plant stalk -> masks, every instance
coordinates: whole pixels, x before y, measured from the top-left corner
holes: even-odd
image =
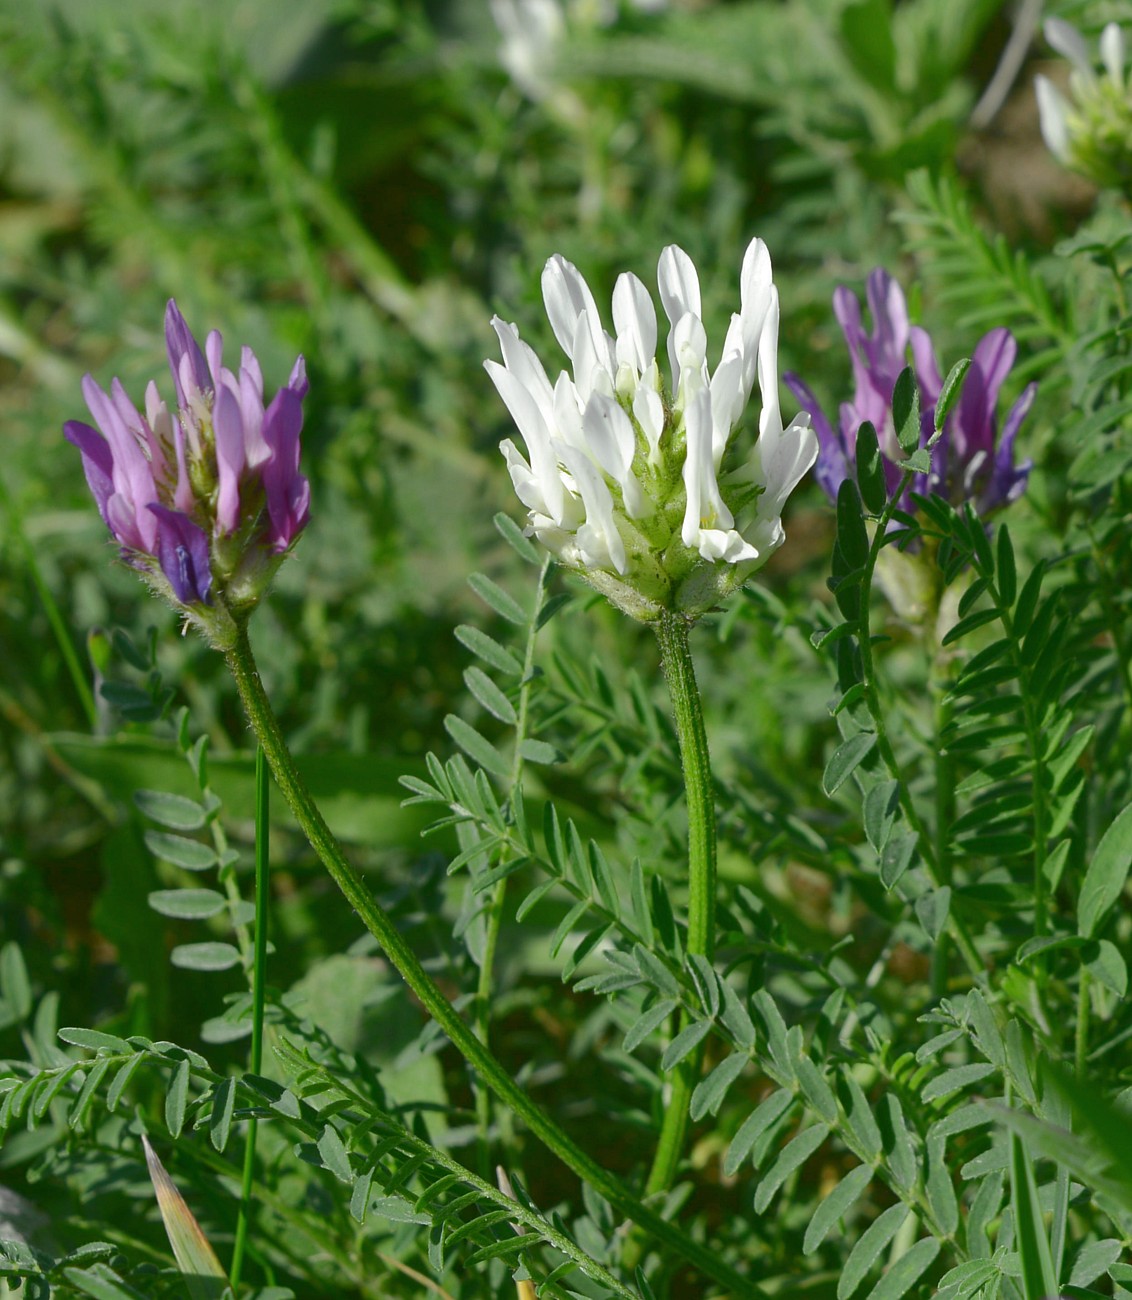
[[[712,776],[702,707],[689,642],[690,623],[678,615],[666,614],[654,625],[661,652],[662,665],[672,704],[685,783],[688,824],[688,906],[687,953],[711,959],[714,952],[716,884],[716,840]],[[646,1197],[669,1190],[675,1180],[687,1133],[690,1100],[702,1070],[702,1046],[683,1060],[676,1069],[666,1105],[653,1162],[645,1186]],[[689,1022],[686,1011],[680,1018],[681,1029]]]
[[[252,1031],[249,1067],[250,1074],[259,1075],[262,1069],[263,1036],[265,1013],[265,986],[269,893],[270,846],[269,817],[270,781],[264,749],[261,743],[256,749],[255,854],[255,899]],[[230,1271],[230,1281],[234,1295],[238,1290],[251,1214],[258,1121],[254,1114],[247,1122],[241,1192]]]
[[[278,785],[308,841],[343,894],[418,999],[463,1056],[498,1097],[521,1118],[533,1134],[571,1170],[638,1226],[736,1295],[761,1296],[763,1291],[708,1249],[639,1201],[620,1181],[586,1154],[533,1102],[455,1010],[429,975],[356,869],[349,863],[301,778],[262,685],[248,637],[246,619],[236,619],[233,640],[224,652],[249,720]]]

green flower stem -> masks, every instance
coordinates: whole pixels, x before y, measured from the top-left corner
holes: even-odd
[[[495,886],[486,916],[485,938],[477,986],[474,1021],[476,1035],[485,1046],[489,1046],[494,982],[495,956],[502,924],[508,879],[505,875]],[[552,564],[549,555],[543,560],[534,597],[532,617],[528,626],[515,725],[514,751],[509,781],[509,798],[519,788],[523,768],[522,743],[526,736],[535,647],[547,575]],[[490,1091],[481,1085],[476,1091],[476,1110],[479,1152],[479,1174],[488,1179],[491,1170],[490,1147],[488,1138],[491,1116]]]
[[[270,785],[263,744],[256,750],[255,855],[255,903],[252,1034],[249,1067],[250,1074],[259,1075],[262,1070],[269,891],[270,847],[269,807]],[[246,1140],[241,1192],[230,1271],[230,1281],[234,1294],[238,1290],[251,1214],[258,1121],[254,1115],[247,1120]]]
[[[1077,1014],[1075,1030],[1075,1074],[1080,1079],[1086,1078],[1088,1055],[1090,1004],[1090,993],[1091,973],[1083,964],[1080,969]]]
[[[716,846],[713,788],[709,754],[701,704],[689,642],[690,623],[681,616],[667,613],[654,625],[661,652],[662,665],[671,698],[685,782],[688,825],[688,906],[687,953],[712,959],[715,936]],[[691,1097],[702,1070],[702,1046],[679,1063],[674,1076],[653,1161],[645,1186],[646,1197],[669,1190],[675,1179],[685,1142]],[[681,1029],[689,1022],[686,1011],[680,1018]]]
[[[619,1180],[589,1157],[533,1102],[454,1009],[429,975],[355,868],[348,862],[299,774],[262,685],[247,634],[246,621],[237,621],[233,638],[225,653],[251,725],[286,801],[312,847],[343,894],[418,999],[463,1056],[498,1097],[520,1117],[534,1135],[568,1167],[623,1214],[698,1269],[739,1296],[763,1295],[757,1286],[740,1275],[708,1247],[696,1241],[639,1201]]]
[[[953,709],[946,697],[946,686],[938,674],[933,674],[933,692],[935,696],[935,785],[936,807],[935,825],[938,872],[941,884],[950,886],[952,879],[952,865],[950,845],[950,829],[955,816],[955,775],[953,759],[945,750],[941,739],[951,722]],[[937,1000],[947,993],[947,976],[951,946],[949,933],[945,930],[937,939],[932,955],[931,984],[933,997]]]

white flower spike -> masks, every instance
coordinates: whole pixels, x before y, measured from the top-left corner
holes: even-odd
[[[614,338],[605,331],[594,297],[577,268],[558,254],[549,260],[542,276],[544,302],[555,337],[571,365],[552,383],[534,351],[521,340],[514,325],[493,318],[504,361],[484,363],[519,432],[527,455],[509,438],[500,444],[517,494],[528,511],[528,531],[622,610],[647,623],[670,611],[695,619],[740,586],[785,540],[780,514],[787,497],[816,459],[817,443],[805,414],[782,426],[777,369],[778,299],[766,246],[755,238],[742,259],[740,311],[732,317],[718,365],[710,372],[698,276],[690,257],[675,245],[662,251],[658,269],[659,296],[669,323],[667,387],[656,359],[658,328],[654,305],[643,283],[630,273],[619,276],[613,294]],[[744,459],[731,440],[757,381],[761,397],[758,440]]]
[[[1118,188],[1132,195],[1132,73],[1128,66],[1127,45],[1124,30],[1113,21],[1104,28],[1099,39],[1100,62],[1104,71],[1098,75],[1090,49],[1079,32],[1066,21],[1050,17],[1043,28],[1047,43],[1070,63],[1069,82],[1070,94],[1068,98],[1047,77],[1037,76],[1035,83],[1042,135],[1049,149],[1062,164],[1077,170],[1101,186]]]

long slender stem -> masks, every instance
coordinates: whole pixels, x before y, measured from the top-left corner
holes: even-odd
[[[508,879],[505,875],[495,886],[486,915],[485,938],[477,986],[474,1021],[476,1035],[485,1046],[489,1046],[494,982],[495,957],[503,919]],[[512,765],[509,780],[509,797],[513,797],[521,782],[523,767],[522,743],[526,736],[536,639],[546,580],[551,562],[549,555],[543,561],[535,593],[532,616],[528,627],[519,693]],[[490,1091],[479,1085],[476,1096],[480,1177],[489,1177],[491,1168],[489,1134],[491,1115]]]
[[[263,745],[257,745],[255,779],[256,777],[255,902],[252,1032],[249,1067],[251,1073],[257,1075],[261,1073],[265,1011],[265,984],[269,894],[270,845],[269,814],[270,783]],[[242,1184],[230,1273],[231,1286],[235,1294],[239,1283],[251,1214],[258,1121],[254,1114],[247,1122]]]
[[[1088,1058],[1091,974],[1087,967],[1082,965],[1079,977],[1078,1004],[1075,1031],[1075,1073],[1078,1078],[1085,1078]]]
[[[936,812],[935,820],[936,848],[940,884],[950,886],[952,878],[950,830],[955,814],[955,775],[952,757],[943,747],[942,738],[951,721],[953,710],[946,697],[945,684],[934,675],[933,690],[935,697],[935,778]],[[933,997],[939,999],[946,993],[950,946],[950,936],[946,930],[937,937],[932,956],[931,984]]]
[[[712,776],[702,708],[689,643],[689,623],[679,616],[666,614],[655,624],[665,678],[669,689],[684,774],[688,823],[688,924],[686,945],[688,954],[712,958],[715,937],[716,841]],[[686,1057],[676,1069],[666,1105],[655,1154],[645,1187],[646,1197],[665,1191],[674,1183],[687,1131],[690,1101],[702,1068],[702,1049]],[[688,1022],[686,1012],[681,1017],[681,1028]]]
[[[237,621],[235,635],[225,654],[247,714],[280,789],[306,837],[334,881],[421,1003],[454,1045],[498,1097],[518,1115],[534,1135],[568,1167],[622,1213],[697,1268],[738,1295],[761,1296],[761,1289],[740,1275],[709,1248],[696,1241],[643,1204],[615,1177],[586,1154],[533,1102],[448,1002],[355,868],[349,863],[305,786],[287,746],[260,679],[247,634],[246,622]]]

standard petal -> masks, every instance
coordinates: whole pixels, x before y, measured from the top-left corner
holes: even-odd
[[[655,359],[657,340],[657,323],[655,309],[645,286],[634,274],[626,273],[618,277],[614,289],[612,302],[614,327],[616,332],[616,359],[618,363],[631,365],[639,377]]]
[[[1091,83],[1095,78],[1089,49],[1079,31],[1067,21],[1053,17],[1045,19],[1043,30],[1046,40],[1052,48],[1072,63],[1075,71]]]
[[[309,483],[299,471],[299,439],[303,420],[302,403],[295,391],[284,387],[276,395],[265,414],[263,431],[265,440],[272,449],[272,456],[263,467],[262,476],[270,523],[266,539],[276,552],[284,551],[307,524],[309,516]]]
[[[205,357],[176,305],[171,298],[167,304],[165,316],[165,334],[168,358],[176,391],[178,407],[183,409],[188,403],[188,393],[185,382],[187,377],[189,385],[197,391],[203,391],[208,385],[208,373]]]
[[[585,280],[575,266],[557,253],[549,259],[543,272],[542,285],[545,307],[555,336],[563,350],[576,365],[574,350],[578,319],[584,312],[587,317],[587,327],[594,355],[601,358],[604,365],[612,371],[613,367],[612,350],[601,326],[600,317],[594,298]]]
[[[697,271],[692,260],[685,251],[676,245],[669,245],[662,251],[658,265],[658,286],[663,307],[671,325],[675,326],[682,317],[689,313],[702,319],[701,295]]]
[[[91,426],[79,421],[67,421],[63,427],[64,437],[80,450],[87,482],[103,520],[109,525],[107,504],[114,491],[113,474],[113,458],[109,444],[101,434]]]
[[[245,431],[238,380],[228,371],[222,371],[216,393],[213,410],[213,421],[218,480],[218,492],[216,508],[216,520],[220,532],[226,535],[236,531],[241,522],[239,482],[246,464]]]
[[[1103,29],[1100,40],[1100,51],[1102,60],[1111,81],[1118,90],[1124,90],[1124,72],[1126,60],[1126,46],[1122,28],[1115,22],[1110,22]]]
[[[1044,140],[1051,153],[1064,164],[1069,156],[1068,104],[1064,97],[1048,78],[1039,74],[1035,79],[1035,91],[1039,112],[1040,129]]]

